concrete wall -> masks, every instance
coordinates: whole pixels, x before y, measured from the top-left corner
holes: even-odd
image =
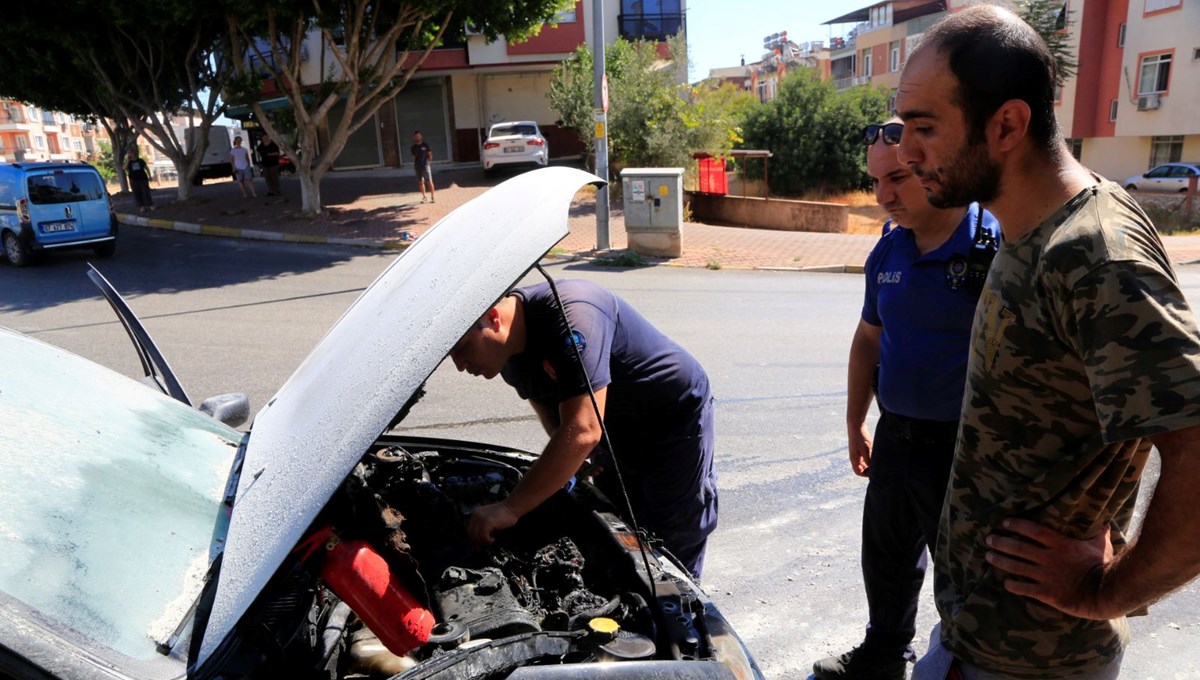
[[[1150,137],[1098,137],[1084,139],[1081,151],[1081,163],[1101,175],[1116,182],[1121,182],[1129,176],[1143,172],[1149,168],[1150,148]]]
[[[734,226],[777,230],[844,233],[848,230],[849,209],[848,205],[779,199],[745,198],[733,196],[717,196],[687,192],[686,199],[690,204],[693,220]]]

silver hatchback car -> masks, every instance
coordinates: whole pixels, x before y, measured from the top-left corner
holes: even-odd
[[[1140,175],[1132,176],[1126,179],[1123,185],[1127,190],[1142,190],[1187,192],[1189,177],[1200,175],[1200,162],[1194,163],[1168,163],[1157,166]]]
[[[488,137],[483,146],[483,165],[485,172],[491,174],[499,165],[535,165],[544,168],[548,163],[549,147],[536,122],[530,121],[496,123],[489,129]]]

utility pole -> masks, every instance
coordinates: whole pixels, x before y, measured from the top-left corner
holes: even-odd
[[[608,103],[607,84],[605,71],[604,4],[603,0],[592,0],[593,16],[593,31],[595,131],[594,146],[595,150],[596,174],[608,181],[607,114]],[[596,191],[596,250],[606,250],[610,248],[609,225],[609,190],[607,183]]]

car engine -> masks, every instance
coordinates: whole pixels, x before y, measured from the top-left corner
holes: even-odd
[[[640,555],[636,537],[592,484],[581,482],[559,492],[481,551],[467,540],[466,523],[475,507],[504,499],[531,458],[514,453],[416,444],[411,440],[388,445],[386,440],[362,459],[293,554],[243,622],[241,651],[222,670],[226,677],[394,678],[398,679],[439,678],[470,680],[504,678],[522,667],[617,661],[632,664],[661,659],[680,663],[713,658],[721,653],[706,627],[705,606],[691,582]],[[424,636],[408,646],[394,633],[409,621],[387,604],[372,613],[330,571],[324,552],[343,542],[380,556],[392,587],[406,596],[406,608],[427,618]],[[661,677],[735,677],[689,673]]]

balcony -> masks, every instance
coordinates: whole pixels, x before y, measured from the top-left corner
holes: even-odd
[[[661,42],[685,29],[685,17],[683,12],[667,14],[618,14],[618,30],[620,37],[630,41],[643,40]]]

